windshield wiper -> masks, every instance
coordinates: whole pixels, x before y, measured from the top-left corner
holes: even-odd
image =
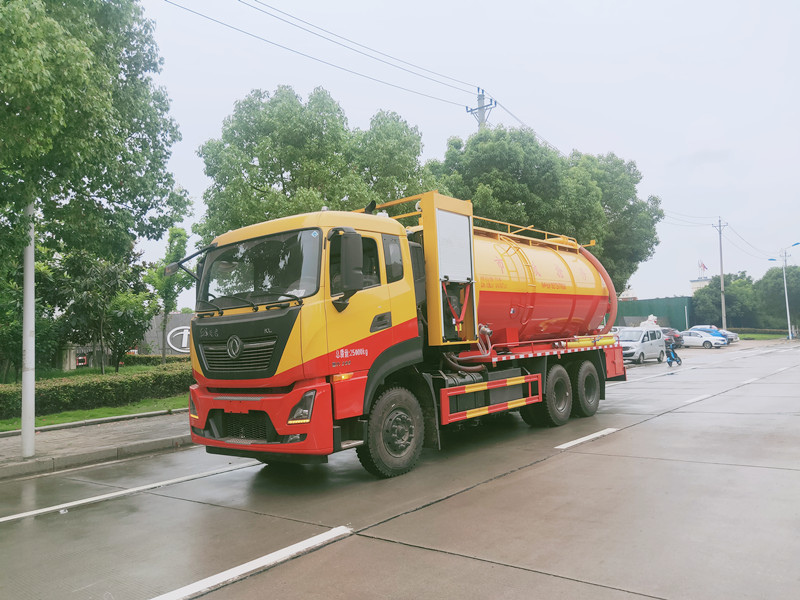
[[[215,310],[217,311],[219,315],[223,315],[223,309],[219,306],[216,304],[207,300],[198,300],[198,302],[201,302],[211,306]]]
[[[262,290],[261,293],[265,294],[269,294],[281,297],[287,297],[292,300],[297,301],[299,305],[303,304],[302,298],[292,293],[272,290]],[[280,298],[279,300],[264,302],[265,305],[269,305],[281,302]]]
[[[252,307],[254,311],[257,311],[258,309],[257,305],[252,301],[237,295],[222,295],[213,299],[218,300],[224,298],[228,298],[237,300],[243,302]]]

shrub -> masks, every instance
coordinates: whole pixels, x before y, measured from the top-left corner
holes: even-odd
[[[71,410],[88,409],[109,406],[121,406],[147,399],[168,397],[187,392],[193,381],[191,370],[184,360],[136,373],[112,373],[101,375],[44,380],[36,382],[36,415],[38,416]],[[21,385],[17,384],[0,385],[0,419],[19,417],[21,413]]]
[[[150,366],[157,366],[161,365],[161,355],[126,354],[122,359],[122,363],[127,366],[135,366],[139,365]],[[188,363],[190,360],[190,356],[187,354],[183,355],[166,355],[166,364],[181,363]]]

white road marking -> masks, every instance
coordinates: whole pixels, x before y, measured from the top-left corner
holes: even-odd
[[[216,475],[262,464],[256,461],[252,461],[241,465],[231,466],[211,471],[186,476],[174,479],[149,484],[80,500],[43,508],[0,518],[0,523],[18,520],[28,517],[38,516],[55,512],[67,513],[70,509],[111,499],[132,495],[137,493],[184,482]]]
[[[339,526],[328,531],[238,566],[154,598],[151,600],[184,600],[204,594],[240,579],[257,571],[263,570],[342,537],[352,534],[352,529],[345,526]]]
[[[560,445],[555,447],[555,449],[563,450],[571,447],[612,433],[619,430],[615,428],[608,428],[603,430],[587,436]]]
[[[751,379],[746,380],[742,382],[741,381],[741,385],[744,385],[752,383],[759,380],[761,378],[753,378]]]
[[[688,404],[700,401],[711,397],[711,395],[709,394],[705,394],[686,401],[685,402],[684,404]]]

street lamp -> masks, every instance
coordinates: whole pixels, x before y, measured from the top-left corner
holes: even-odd
[[[789,340],[793,340],[791,325],[788,295],[788,291],[786,277],[786,267],[788,255],[788,248],[794,247],[800,245],[800,242],[797,242],[788,247],[781,249],[781,256],[783,259],[783,277],[787,320],[788,336]],[[777,261],[777,259],[767,259],[773,261]]]

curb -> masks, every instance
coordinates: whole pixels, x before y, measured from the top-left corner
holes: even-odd
[[[87,420],[46,426],[36,427],[34,432],[44,432],[75,428],[88,425],[93,425],[123,421],[181,413],[188,412],[188,407],[176,409],[133,414]],[[21,429],[3,432],[0,432],[0,438],[12,437],[21,435]]]
[[[83,452],[67,456],[29,459],[0,466],[0,480],[8,478],[45,474],[87,465],[123,459],[138,455],[166,451],[173,451],[194,445],[189,434],[178,436],[135,442],[121,446]]]

